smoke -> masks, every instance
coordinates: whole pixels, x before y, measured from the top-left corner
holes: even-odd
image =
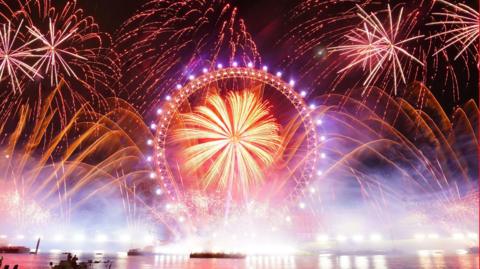
[[[479,156],[471,150],[476,149],[477,139],[473,130],[465,127],[475,126],[476,117],[474,112],[471,119],[466,117],[466,113],[458,113],[452,120],[438,107],[421,106],[405,97],[394,100],[386,96],[382,90],[373,88],[369,96],[358,96],[358,92],[347,96],[339,95],[331,95],[320,98],[321,107],[317,116],[323,122],[318,131],[327,139],[319,146],[323,156],[318,168],[319,172],[317,177],[310,187],[310,194],[306,200],[309,208],[313,208],[320,225],[318,229],[320,233],[347,235],[379,233],[393,240],[407,240],[416,237],[423,238],[452,237],[452,234],[472,234],[470,244],[475,241],[474,236],[479,221],[478,202],[478,171],[476,165]],[[425,100],[425,104],[436,104],[430,100]],[[419,107],[415,111],[412,107]]]

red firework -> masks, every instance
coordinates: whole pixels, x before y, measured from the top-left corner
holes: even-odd
[[[358,1],[326,1],[304,1],[295,8],[290,17],[290,25],[293,25],[282,41],[286,45],[292,44],[292,52],[285,61],[286,65],[296,67],[303,81],[308,81],[313,88],[323,91],[344,91],[350,89],[369,85],[393,90],[401,94],[408,89],[408,85],[418,80],[431,88],[452,97],[454,101],[460,100],[460,91],[475,82],[476,75],[471,70],[476,61],[472,61],[467,53],[460,54],[456,50],[454,56],[444,48],[458,44],[461,49],[468,45],[467,38],[473,38],[478,27],[473,27],[477,18],[471,5],[448,5],[441,13],[437,10],[441,5],[432,0],[426,1],[402,1],[391,7],[392,17],[386,4],[382,1],[366,1],[356,6]],[[392,40],[404,50],[388,50],[382,45],[393,44]],[[395,33],[395,38],[388,33],[382,40],[382,24],[386,31]],[[458,79],[457,74],[459,70],[466,73],[466,79]],[[398,21],[398,31],[389,31],[389,24],[395,25]],[[389,56],[375,69],[382,58],[381,54]],[[398,20],[399,10],[403,10],[402,21]],[[449,59],[457,56],[462,61],[454,62]],[[433,18],[443,17],[442,22],[451,21],[446,24]],[[401,56],[398,61],[394,60],[394,54]],[[359,45],[354,48],[348,45]],[[463,38],[462,42],[458,42],[459,38]],[[392,69],[396,66],[396,72]]]
[[[439,37],[443,36],[447,38],[444,42],[444,45],[434,54],[437,54],[443,51],[449,47],[455,45],[459,47],[459,51],[455,57],[456,59],[471,46],[477,55],[478,53],[477,47],[475,45],[475,41],[478,41],[479,37],[480,19],[479,11],[465,4],[453,4],[443,0],[439,0],[439,3],[443,4],[446,8],[443,12],[436,12],[432,15],[442,18],[440,21],[429,23],[429,25],[439,25],[443,26],[445,30],[428,37],[431,38]]]
[[[368,13],[359,6],[358,7],[359,11],[358,15],[363,19],[363,27],[353,30],[351,34],[347,35],[350,44],[343,45],[330,48],[331,51],[338,51],[348,59],[350,63],[337,72],[341,73],[361,64],[364,70],[368,69],[368,74],[362,86],[369,86],[379,80],[388,80],[393,77],[394,94],[397,94],[397,85],[399,78],[406,84],[405,67],[404,58],[408,61],[413,61],[422,66],[425,65],[405,48],[405,44],[423,37],[423,35],[408,36],[401,38],[400,30],[404,23],[402,16],[403,14],[403,8],[400,9],[395,19],[389,4],[387,7],[388,17],[388,23],[385,25],[381,22],[375,13]],[[387,78],[380,78],[385,75]]]
[[[180,77],[188,77],[193,70],[197,70],[203,67],[213,67],[217,61],[226,64],[231,64],[235,61],[241,63],[256,62],[260,60],[255,44],[246,29],[244,21],[239,17],[237,8],[221,0],[208,1],[198,0],[191,1],[153,0],[144,5],[138,13],[123,24],[117,34],[116,42],[116,49],[120,52],[123,65],[122,71],[125,94],[144,111],[151,108],[157,101],[160,95],[174,88]]]

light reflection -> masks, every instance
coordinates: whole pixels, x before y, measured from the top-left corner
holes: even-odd
[[[339,259],[339,264],[341,269],[350,269],[351,267],[351,265],[350,256],[340,256]]]
[[[428,269],[432,268],[432,263],[431,258],[428,254],[428,252],[420,252],[419,250],[419,267],[426,269]]]
[[[477,255],[476,258],[471,259],[471,256],[462,255],[458,255],[457,257],[459,266],[459,268],[479,268],[479,264],[477,263],[479,260]],[[472,260],[475,263],[477,264],[472,264]]]
[[[248,268],[296,268],[295,257],[290,255],[286,256],[284,255],[248,255],[245,263]]]
[[[90,253],[81,253],[81,255],[75,251],[69,250],[71,252],[75,252],[82,262],[92,258],[99,261],[112,260],[115,267],[120,269],[133,268],[235,268],[293,269],[295,268],[302,269],[331,269],[335,268],[344,269],[361,269],[365,268],[386,269],[390,266],[393,268],[453,268],[465,269],[470,268],[478,268],[478,256],[469,254],[465,255],[445,255],[435,254],[435,251],[429,250],[427,255],[419,256],[416,260],[414,256],[405,255],[395,256],[374,255],[370,256],[356,256],[325,254],[321,254],[317,256],[265,255],[257,255],[247,256],[246,260],[231,259],[224,260],[194,259],[189,259],[188,255],[157,255],[138,257],[129,257],[123,252],[114,253],[102,255],[97,255]],[[60,252],[65,250],[55,250],[46,257],[51,260],[57,260],[64,259],[65,255]],[[39,264],[35,263],[32,268],[40,268]],[[47,264],[46,260],[41,259],[42,265]],[[19,264],[23,265],[20,260]],[[97,268],[105,268],[101,266]]]
[[[384,255],[377,255],[373,256],[373,264],[375,269],[387,269],[387,265],[386,260]]]
[[[330,257],[331,256],[328,256],[320,255],[318,265],[319,263],[319,268],[326,269],[328,269],[333,268],[332,261]]]
[[[369,261],[367,257],[363,256],[355,256],[354,259],[355,267],[359,269],[365,269],[369,268]]]
[[[446,268],[445,263],[444,257],[443,253],[435,252],[433,255],[433,262],[434,268]]]

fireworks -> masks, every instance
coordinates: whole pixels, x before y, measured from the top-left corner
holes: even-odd
[[[329,161],[318,180],[312,186],[319,190],[326,188],[325,192],[321,191],[311,194],[311,208],[321,208],[323,204],[342,203],[338,199],[350,200],[352,195],[358,195],[357,199],[364,199],[368,205],[368,211],[380,219],[391,218],[402,219],[405,212],[398,204],[404,205],[409,213],[423,211],[426,219],[424,225],[436,224],[436,229],[449,232],[454,228],[473,229],[479,214],[474,210],[465,210],[465,204],[471,203],[476,182],[471,179],[478,178],[476,145],[477,139],[471,126],[475,125],[477,120],[478,107],[472,99],[462,107],[457,109],[451,121],[431,92],[419,83],[415,83],[404,96],[393,99],[386,91],[373,87],[368,98],[354,90],[347,94],[333,94],[321,96],[318,102],[328,107],[322,117],[328,124],[327,128],[330,139],[323,146],[323,150],[328,153]],[[319,210],[323,216],[330,214],[336,216],[338,208],[329,213]],[[351,183],[359,186],[354,192],[349,187]],[[459,201],[465,202],[461,206],[457,206]],[[436,222],[441,218],[443,223]]]
[[[175,89],[172,95],[167,95],[158,117],[156,153],[157,177],[165,188],[165,192],[177,199],[182,199],[182,193],[187,193],[201,182],[203,187],[214,186],[208,190],[222,189],[232,192],[232,196],[242,201],[246,192],[250,190],[249,199],[278,199],[283,196],[294,199],[303,192],[304,187],[312,176],[317,160],[317,139],[314,125],[310,115],[311,110],[303,101],[302,97],[292,89],[291,84],[284,82],[280,77],[272,75],[265,71],[247,67],[221,68],[208,72]],[[294,113],[295,117],[283,119],[281,128],[276,113]],[[277,99],[284,104],[281,111],[272,103],[265,101],[268,97]],[[207,93],[212,94],[207,96],[203,104],[189,103]],[[266,193],[270,185],[269,195],[252,192],[256,189],[265,189]],[[272,180],[261,181],[267,171],[269,175],[276,175]],[[193,111],[180,112],[187,107],[194,107]],[[177,151],[185,153],[177,155]]]
[[[467,234],[479,213],[471,206],[478,202],[477,103],[471,100],[456,108],[451,118],[429,89],[455,93],[454,101],[463,100],[459,90],[467,91],[478,77],[469,71],[475,62],[467,51],[477,51],[479,12],[469,4],[453,4],[446,1],[401,1],[391,6],[380,1],[332,0],[300,1],[285,20],[291,28],[273,49],[265,47],[265,36],[275,36],[281,27],[265,27],[259,35],[251,36],[237,8],[225,0],[151,0],[116,29],[113,41],[73,0],[56,7],[50,0],[0,1],[0,85],[8,90],[0,92],[0,185],[2,190],[0,216],[12,216],[12,227],[42,226],[54,219],[66,224],[85,219],[81,211],[121,212],[115,221],[129,228],[150,227],[166,241],[183,240],[207,245],[218,243],[214,250],[233,249],[230,242],[241,243],[250,250],[258,240],[299,243],[303,240],[283,240],[282,235],[305,235],[305,240],[314,240],[317,233],[323,245],[330,244],[329,234],[339,243],[352,240],[356,245],[367,240],[366,234],[388,233],[357,228],[378,221],[391,228],[412,216],[421,215],[425,223],[437,218],[444,232],[459,228]],[[260,51],[269,50],[268,61],[286,66],[261,64]],[[443,231],[434,231],[423,238],[437,239]],[[99,244],[108,240],[105,234],[97,234]],[[381,241],[382,236],[373,236],[370,241]],[[156,241],[149,236],[145,243],[152,244]],[[262,47],[257,51],[256,37]]]
[[[14,224],[21,226],[23,228],[30,226],[38,225],[42,225],[46,224],[51,216],[50,212],[44,208],[38,205],[34,199],[28,199],[26,194],[21,195],[18,190],[10,190],[10,184],[1,184],[2,188],[2,194],[0,194],[0,201],[2,204],[2,209],[0,209],[0,213],[3,218],[10,218],[14,220]]]
[[[146,160],[147,147],[143,146],[143,138],[152,134],[134,111],[120,99],[108,99],[109,105],[102,108],[105,114],[100,111],[94,115],[87,109],[80,108],[64,129],[58,130],[56,124],[59,115],[55,113],[54,103],[54,93],[42,100],[43,105],[37,112],[24,104],[21,109],[18,116],[7,118],[9,124],[1,126],[0,132],[5,138],[0,159],[0,185],[4,192],[0,197],[1,203],[9,206],[3,209],[15,219],[1,218],[2,225],[11,225],[17,229],[31,229],[32,225],[40,224],[44,225],[69,223],[78,213],[77,209],[86,204],[101,200],[106,196],[115,199],[124,200],[126,216],[129,225],[131,216],[130,203],[145,192],[137,190],[137,194],[133,195],[135,186],[144,186],[148,175],[152,170]],[[11,125],[15,130],[8,130]],[[17,223],[8,223],[13,220]],[[9,203],[3,203],[4,199]]]
[[[37,69],[41,69],[46,63],[45,72],[50,74],[50,83],[53,85],[58,85],[59,81],[58,77],[60,72],[63,71],[69,76],[73,76],[78,79],[78,77],[64,56],[70,56],[78,60],[86,61],[88,59],[74,52],[70,52],[66,49],[62,49],[62,43],[68,43],[68,40],[79,30],[76,28],[70,28],[69,24],[59,31],[55,31],[55,25],[49,17],[49,33],[44,35],[37,27],[29,28],[29,32],[37,39],[45,46],[33,49],[36,52],[45,52],[34,65]]]
[[[452,33],[432,38],[432,35],[461,27],[461,25],[454,26],[450,24],[431,24],[438,5],[437,1],[398,1],[388,9],[386,3],[375,1],[325,1],[302,1],[291,13],[289,20],[290,29],[281,43],[286,46],[293,43],[293,47],[287,58],[283,60],[286,65],[296,69],[303,80],[318,91],[343,92],[348,89],[356,88],[364,90],[366,86],[376,86],[400,94],[408,88],[409,83],[420,81],[435,92],[455,101],[461,100],[460,92],[476,83],[476,60],[472,60],[467,53],[462,53],[458,62],[450,61],[458,54],[450,55],[453,50],[441,50]],[[407,54],[399,50],[390,50],[398,56],[399,64],[394,57],[388,57],[375,71],[376,63],[390,53],[388,49],[377,46],[378,52],[374,50],[375,40],[384,45],[405,41],[399,45]],[[464,72],[465,76],[459,79],[458,72]],[[384,40],[379,39],[385,32],[388,34]],[[394,40],[391,34],[395,34],[397,24],[398,30]],[[447,13],[456,12],[452,7]],[[401,21],[397,20],[402,10]],[[475,10],[475,5],[467,5]],[[389,26],[393,24],[393,31]],[[369,94],[364,92],[365,97]],[[469,23],[475,21],[470,19]],[[336,50],[331,48],[341,48]]]
[[[352,44],[339,46],[330,48],[331,51],[338,51],[348,59],[351,63],[337,72],[343,72],[352,68],[358,65],[362,65],[363,69],[367,70],[368,74],[362,86],[368,86],[373,84],[380,79],[379,76],[384,76],[384,79],[393,76],[394,93],[397,94],[397,84],[399,77],[404,84],[406,81],[404,70],[403,57],[410,61],[414,61],[423,67],[423,63],[411,53],[407,51],[403,46],[407,43],[422,38],[423,34],[404,38],[400,38],[403,25],[405,23],[402,17],[403,11],[402,7],[396,20],[393,15],[389,4],[387,8],[388,18],[388,23],[385,25],[381,22],[375,13],[368,13],[359,6],[357,6],[360,12],[358,15],[363,19],[363,27],[355,29],[351,34],[347,35],[347,39]]]
[[[185,85],[178,84],[170,93],[165,95],[164,103],[157,111],[158,119],[155,125],[157,134],[156,141],[148,141],[155,149],[157,172],[153,177],[162,188],[163,199],[169,202],[159,210],[164,220],[178,236],[195,235],[206,233],[223,222],[230,227],[254,203],[253,208],[268,207],[270,203],[281,202],[282,206],[276,208],[282,215],[278,217],[286,224],[292,224],[284,220],[292,201],[297,201],[304,193],[305,187],[311,179],[317,162],[317,140],[315,126],[311,117],[312,108],[304,103],[301,93],[297,93],[292,87],[295,83],[287,83],[282,80],[281,75],[273,75],[267,72],[267,68],[257,69],[251,64],[244,68],[232,63],[233,67],[220,66],[216,69],[204,71],[202,75],[193,78]],[[270,225],[282,225],[277,221],[273,221]]]
[[[18,36],[23,23],[23,20],[15,31],[11,28],[11,22],[9,21],[7,25],[5,23],[2,30],[0,30],[0,38],[1,42],[0,55],[1,62],[0,67],[0,81],[6,72],[10,78],[10,82],[14,92],[22,91],[21,83],[17,71],[22,73],[32,80],[37,74],[37,69],[33,66],[29,65],[25,60],[36,56],[32,54],[33,50],[27,47],[36,40],[34,39],[18,46],[19,41]]]
[[[239,17],[237,8],[222,0],[207,1],[197,0],[191,1],[155,0],[149,2],[143,6],[141,11],[123,24],[118,33],[115,44],[123,61],[122,80],[125,86],[125,95],[133,102],[140,104],[140,111],[148,111],[157,104],[160,97],[165,91],[174,87],[178,77],[188,77],[193,70],[197,70],[203,67],[214,67],[219,61],[226,65],[235,62],[246,64],[250,62],[255,63],[260,59],[256,46],[246,28],[244,21]],[[149,71],[145,73],[145,66],[149,66]]]
[[[112,96],[112,86],[119,80],[118,71],[117,55],[110,47],[110,38],[107,34],[100,32],[93,18],[85,16],[83,10],[77,8],[74,0],[67,1],[63,7],[53,7],[50,0],[44,1],[1,1],[0,21],[3,25],[1,29],[0,73],[2,78],[9,78],[2,81],[2,85],[13,90],[1,92],[3,100],[2,113],[6,117],[19,106],[40,100],[57,89],[63,93],[54,97],[58,99],[54,102],[62,116],[61,123],[66,124],[71,116],[84,104],[89,103],[93,104],[105,102],[105,97]]]
[[[3,12],[1,17],[10,19],[5,23],[16,30],[14,37],[18,37],[19,49],[25,52],[20,55],[23,59],[33,58],[34,62],[29,61],[30,71],[36,70],[35,74],[39,75],[48,74],[50,86],[57,86],[61,79],[67,82],[79,81],[82,86],[93,90],[102,90],[97,86],[105,86],[116,76],[116,55],[108,48],[110,36],[98,31],[98,27],[93,18],[84,16],[83,10],[76,8],[76,1],[67,1],[63,8],[53,7],[50,1],[21,1],[17,3],[1,2]]]
[[[460,47],[459,51],[455,57],[456,59],[471,46],[477,51],[475,41],[478,41],[479,37],[480,16],[478,11],[467,5],[461,3],[456,5],[443,0],[439,0],[439,2],[447,6],[446,10],[443,12],[436,12],[432,14],[443,18],[443,20],[429,23],[429,25],[442,25],[445,29],[444,31],[433,35],[428,38],[434,38],[443,36],[447,38],[444,42],[444,46],[434,53],[437,54],[450,47],[456,45]]]
[[[186,169],[193,171],[197,171],[208,162],[208,167],[203,180],[205,187],[215,183],[223,187],[239,184],[244,192],[258,181],[263,181],[263,171],[272,164],[281,144],[281,139],[278,133],[279,127],[271,115],[267,101],[261,101],[253,92],[245,91],[240,93],[229,93],[225,101],[218,95],[209,96],[206,106],[197,107],[194,113],[182,115],[183,121],[187,127],[176,131],[174,139],[178,141],[195,140],[200,141],[184,150],[187,156]]]

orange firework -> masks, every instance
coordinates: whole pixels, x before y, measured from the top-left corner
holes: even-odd
[[[263,101],[252,92],[248,91],[229,92],[225,100],[217,94],[209,96],[205,105],[197,107],[194,112],[181,115],[184,121],[185,126],[174,131],[174,140],[179,142],[196,141],[182,151],[186,157],[185,168],[189,171],[198,171],[204,167],[207,171],[202,178],[202,182],[205,187],[215,184],[222,188],[235,186],[244,191],[252,184],[263,181],[263,170],[274,162],[275,153],[280,149],[281,141],[279,134],[279,126],[270,112],[270,107],[268,101]]]

